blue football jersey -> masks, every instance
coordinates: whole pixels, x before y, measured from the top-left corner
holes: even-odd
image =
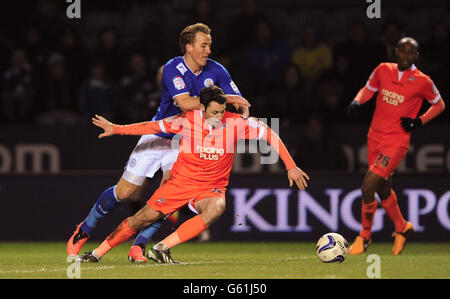
[[[219,63],[209,58],[207,62],[198,75],[195,75],[188,67],[184,60],[184,56],[179,56],[168,61],[163,68],[162,85],[162,93],[161,102],[155,115],[152,120],[154,121],[166,118],[175,115],[180,114],[182,111],[178,106],[174,99],[177,95],[188,94],[194,97],[198,97],[202,88],[213,85],[217,85],[223,90],[226,95],[241,95],[238,88],[232,80],[230,75],[226,69]],[[156,135],[168,138],[172,138],[174,134],[160,133]]]

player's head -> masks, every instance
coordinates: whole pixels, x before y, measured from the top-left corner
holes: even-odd
[[[418,42],[414,39],[410,37],[405,37],[400,39],[396,47],[395,51],[397,59],[398,67],[399,71],[403,71],[411,67],[417,60],[419,56],[419,46]]]
[[[196,63],[195,67],[201,67],[206,65],[208,57],[211,53],[211,47],[212,41],[210,28],[206,25],[202,23],[198,23],[191,25],[184,28],[179,37],[179,43],[181,52],[185,57],[188,56],[192,63]]]
[[[213,85],[208,87],[204,87],[200,92],[200,102],[202,106],[202,110],[204,111],[204,117],[209,124],[215,126],[220,124],[225,112],[226,106],[226,98],[224,93],[222,89],[217,86]]]

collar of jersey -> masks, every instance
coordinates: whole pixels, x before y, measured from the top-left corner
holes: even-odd
[[[201,69],[199,73],[199,74],[196,75],[190,68],[186,62],[184,58],[184,56],[182,56],[183,60],[183,62],[186,67],[193,75],[197,77],[202,73],[203,69],[203,66]]]
[[[401,81],[401,79],[404,73],[408,71],[414,72],[417,68],[413,63],[411,66],[411,67],[404,71],[403,72],[397,69],[398,71],[398,80]]]

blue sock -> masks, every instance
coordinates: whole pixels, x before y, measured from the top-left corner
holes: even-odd
[[[116,186],[112,186],[104,191],[100,196],[95,204],[91,210],[87,218],[82,222],[81,228],[86,234],[90,235],[92,231],[96,226],[98,220],[102,218],[110,212],[116,207],[119,202],[116,197],[114,190]]]
[[[161,219],[151,225],[147,227],[142,229],[138,235],[133,245],[134,246],[145,246],[153,235],[161,226],[163,219]]]

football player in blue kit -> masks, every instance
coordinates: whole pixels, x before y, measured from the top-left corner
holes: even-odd
[[[162,96],[160,105],[152,121],[160,120],[190,110],[199,109],[199,95],[202,88],[207,86],[216,85],[222,88],[227,98],[227,103],[233,104],[243,116],[248,116],[250,104],[241,95],[227,70],[219,63],[209,58],[212,41],[210,28],[206,24],[198,23],[185,27],[179,37],[179,44],[183,56],[176,57],[168,61],[163,68],[161,87]],[[160,168],[163,172],[163,178],[161,184],[170,177],[170,170],[178,155],[178,149],[172,146],[174,134],[159,134],[142,136],[130,156],[122,176],[116,184],[106,189],[99,197],[90,211],[86,219],[78,225],[67,244],[67,252],[69,256],[76,256],[91,235],[98,221],[113,210],[120,203],[129,198],[143,186],[145,179],[152,178]],[[147,262],[144,253],[146,244],[161,225],[161,220],[140,231],[128,255],[130,261],[137,262]]]

